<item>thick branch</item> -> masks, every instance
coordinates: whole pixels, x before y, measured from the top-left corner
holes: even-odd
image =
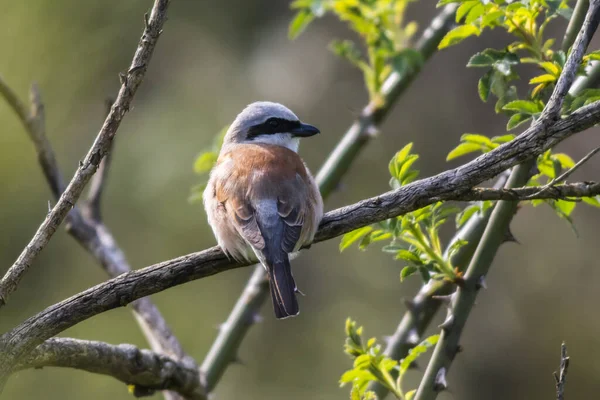
[[[121,122],[125,114],[129,109],[134,96],[143,79],[166,17],[169,0],[156,0],[129,69],[122,77],[122,83],[118,96],[95,141],[66,189],[61,195],[59,200],[40,226],[31,240],[0,282],[0,307],[5,304],[10,294],[15,291],[22,277],[27,271],[37,256],[47,244],[58,227],[75,204],[80,196],[84,188],[96,171],[102,159],[106,154]]]
[[[179,393],[186,398],[200,400],[204,398],[202,393],[197,389],[200,388],[198,370],[175,359],[127,344],[113,345],[107,343],[67,338],[53,338],[46,341],[35,349],[25,358],[16,365],[14,371],[32,368],[55,367],[73,368],[109,376],[129,385],[135,385],[134,393],[148,395],[157,390],[171,390]]]
[[[360,227],[410,212],[439,200],[448,199],[466,192],[476,185],[527,159],[534,157],[575,133],[600,122],[600,102],[596,102],[578,110],[568,117],[546,128],[541,124],[535,124],[514,140],[499,147],[460,167],[435,176],[414,182],[397,190],[327,213],[324,217],[314,242],[330,239]],[[248,264],[237,264],[229,260],[217,246],[203,251],[187,255],[145,268],[124,274],[98,285],[48,308],[37,315],[32,317],[0,338],[0,348],[9,362],[23,356],[45,340],[88,318],[173,286],[228,270],[241,267]]]

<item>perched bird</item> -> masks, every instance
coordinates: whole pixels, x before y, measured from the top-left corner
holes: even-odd
[[[312,136],[320,132],[316,127],[302,123],[294,113],[281,104],[269,102],[256,102],[247,106],[236,118],[227,131],[217,162],[212,170],[203,197],[208,219],[219,244],[226,254],[237,260],[253,260],[255,255],[267,271],[274,310],[277,319],[296,315],[300,312],[296,296],[297,289],[291,270],[289,254],[299,250],[302,245],[311,243],[323,214],[323,202],[318,188],[310,172],[297,153],[300,138]]]

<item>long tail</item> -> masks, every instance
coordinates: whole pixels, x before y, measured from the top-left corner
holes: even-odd
[[[267,265],[271,295],[275,314],[278,319],[282,319],[299,314],[299,307],[296,296],[296,285],[291,270],[291,266],[287,254],[284,255],[283,260],[275,262],[271,265]]]

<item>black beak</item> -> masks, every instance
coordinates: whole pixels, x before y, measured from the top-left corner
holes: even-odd
[[[301,124],[289,132],[294,136],[297,137],[309,137],[317,134],[320,133],[319,129],[314,126],[308,124],[300,123]]]

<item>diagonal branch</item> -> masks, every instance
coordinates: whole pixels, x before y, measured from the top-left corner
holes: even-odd
[[[205,398],[200,386],[198,370],[175,359],[127,344],[113,345],[104,342],[81,340],[69,338],[53,338],[46,341],[32,351],[29,355],[16,365],[14,371],[32,368],[54,367],[73,368],[99,374],[110,376],[126,384],[134,386],[133,393],[136,397],[150,395],[157,390],[171,390],[177,392],[186,399],[201,400]]]
[[[512,141],[502,145],[464,165],[429,178],[423,179],[373,198],[329,212],[324,217],[314,242],[327,240],[361,227],[418,209],[435,201],[448,199],[468,191],[477,184],[487,180],[513,166],[538,155],[579,131],[589,128],[600,121],[600,102],[595,102],[578,110],[564,119],[549,125],[537,123]],[[101,313],[127,304],[135,300],[183,283],[246,265],[234,263],[227,258],[217,246],[197,253],[190,254],[145,268],[124,274],[100,284],[46,309],[0,337],[0,351],[5,357],[0,366],[0,377],[5,376],[16,362],[45,340],[84,320]]]
[[[359,117],[349,128],[317,174],[316,179],[324,200],[331,194],[365,146],[376,136],[372,134],[378,125],[382,122],[400,97],[419,74],[422,67],[416,64],[413,68],[401,73],[393,71],[383,84],[382,97],[386,100],[381,104],[373,102],[366,106]],[[201,367],[208,391],[212,390],[228,366],[237,356],[237,352],[246,333],[250,327],[257,319],[259,309],[268,297],[268,282],[262,266],[258,264],[226,321],[222,326]],[[415,47],[425,62],[432,56],[442,38],[454,22],[454,15],[457,5],[450,4],[434,19],[418,41]]]
[[[62,193],[57,203],[42,223],[33,237],[0,282],[0,308],[6,303],[10,294],[16,290],[21,279],[38,255],[46,245],[69,212],[75,205],[84,188],[96,171],[102,159],[106,154],[125,114],[129,109],[134,96],[144,77],[158,38],[161,34],[163,25],[166,20],[166,13],[170,0],[155,0],[153,7],[129,69],[126,74],[122,74],[122,83],[118,96],[97,137],[85,158],[81,161],[79,166],[67,188]]]

